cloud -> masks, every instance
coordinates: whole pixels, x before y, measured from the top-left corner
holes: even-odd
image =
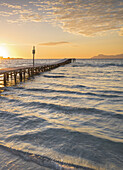
[[[6,7],[10,8],[8,12],[13,12],[13,21],[16,22],[48,22],[52,24],[58,25],[60,27],[65,31],[76,34],[79,34],[87,36],[93,36],[105,32],[113,30],[118,30],[122,28],[123,26],[123,4],[122,0],[53,0],[55,1],[49,0],[28,0],[23,2],[14,0],[16,1],[13,5],[10,1],[10,3],[1,3],[2,7]],[[3,9],[5,10],[2,12],[7,12],[7,9]],[[122,35],[122,31],[120,31],[120,35]],[[15,19],[15,15],[17,16],[16,21]],[[15,12],[11,10],[16,9]],[[11,18],[11,23],[12,21],[12,16]],[[4,16],[7,17],[7,14]]]
[[[42,16],[41,15],[32,13],[33,14],[29,14],[25,13],[27,14],[21,14],[21,20],[26,21],[30,21],[30,20],[34,22],[41,22],[42,18]]]
[[[3,3],[2,5],[1,3],[1,6],[5,6],[9,8],[20,9],[21,9],[21,6],[19,5],[12,5],[7,3]]]
[[[10,16],[14,14],[11,12],[0,11],[0,16],[1,16],[5,17],[3,16],[7,17],[5,16]]]
[[[102,33],[103,32],[117,29],[121,28],[121,27],[123,23],[123,14],[122,16],[123,10],[121,0],[108,0],[110,1],[104,0],[85,0],[87,1],[81,0],[74,0],[76,1],[70,0],[59,0],[54,10],[54,14],[56,17],[57,22],[63,23],[61,25],[61,26],[63,30],[73,33],[82,34],[88,36],[92,36],[98,33]]]
[[[37,45],[44,46],[54,46],[59,45],[70,44],[70,42],[62,41],[58,41],[60,42],[53,42],[41,43]]]

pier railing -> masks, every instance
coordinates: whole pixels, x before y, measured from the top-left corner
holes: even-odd
[[[20,82],[25,81],[26,78],[29,78],[42,72],[48,71],[56,68],[60,66],[68,64],[75,60],[76,59],[62,59],[64,60],[60,60],[56,62],[47,64],[37,65],[33,66],[21,67],[8,68],[0,69],[0,75],[2,79],[0,80],[3,82],[2,85],[5,86],[11,81],[13,80],[15,85],[16,84],[17,84],[18,79]]]

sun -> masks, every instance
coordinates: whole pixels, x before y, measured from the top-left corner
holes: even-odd
[[[8,58],[9,56],[7,48],[4,46],[0,46],[0,56],[4,58]]]

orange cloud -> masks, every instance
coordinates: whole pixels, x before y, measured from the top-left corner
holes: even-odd
[[[60,45],[69,44],[70,42],[61,41],[59,42],[53,42],[41,43],[38,45],[43,46],[53,46]]]
[[[27,14],[21,14],[21,19],[25,21],[30,21],[30,20],[34,22],[41,22],[42,18],[42,16],[38,14],[34,13],[30,14],[25,13]]]
[[[87,36],[93,36],[100,33],[113,30],[117,30],[121,29],[123,24],[122,15],[123,13],[122,0],[112,0],[108,1],[94,0],[85,0],[87,1],[81,0],[57,0],[53,1],[49,0],[41,1],[43,0],[34,0],[36,1],[29,0],[28,2],[24,0],[23,4],[19,1],[15,1],[15,3],[9,2],[11,3],[4,3],[0,5],[1,6],[9,7],[3,10],[2,10],[0,16],[1,14],[4,18],[5,17],[9,16],[10,8],[13,15],[13,19],[11,15],[11,20],[7,19],[5,20],[16,22],[46,22],[60,26],[63,30],[71,33],[84,35]],[[120,31],[120,35],[122,35],[122,31]],[[16,9],[15,11],[12,9]],[[16,17],[15,19],[15,15],[16,13]],[[8,11],[8,16],[7,14]]]
[[[3,6],[7,6],[8,8],[21,9],[21,6],[19,5],[12,5],[7,3],[4,3],[0,5]]]

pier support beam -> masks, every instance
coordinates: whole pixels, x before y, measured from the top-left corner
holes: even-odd
[[[25,80],[25,76],[26,70],[24,68],[24,82]]]
[[[34,74],[34,70],[35,69],[31,68],[31,76],[35,75]]]
[[[32,66],[24,67],[18,67],[12,68],[0,69],[0,76],[2,75],[3,78],[2,79],[4,86],[6,86],[8,81],[10,81],[11,78],[12,83],[14,80],[15,84],[17,83],[17,79],[19,79],[21,83],[24,79],[25,82],[26,76],[27,73],[29,79],[32,75],[33,78],[33,76],[42,72],[48,71],[56,68],[63,65],[68,64],[73,61],[71,60],[73,59],[64,59],[66,60],[62,60],[59,62],[54,63],[50,64],[52,63],[41,65]]]
[[[16,77],[17,73],[15,71],[14,74],[14,79],[16,85]]]
[[[28,71],[28,78],[30,78],[30,70],[29,67],[27,73]]]
[[[4,73],[4,86],[6,86],[6,73]]]
[[[11,81],[12,79],[12,71],[11,73]]]
[[[7,81],[9,81],[9,73],[6,74],[7,78]]]
[[[22,82],[22,69],[19,74],[20,74],[20,82]]]

